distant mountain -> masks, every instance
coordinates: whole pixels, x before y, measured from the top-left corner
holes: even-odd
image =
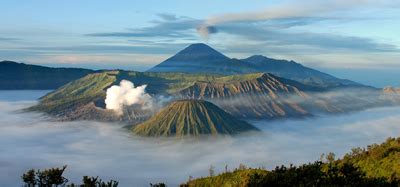
[[[330,75],[304,66],[293,61],[279,60],[269,58],[259,55],[255,55],[245,59],[233,59],[229,58],[207,45],[199,43],[201,44],[192,44],[178,53],[152,68],[147,71],[152,72],[176,72],[199,73],[213,73],[229,75],[230,74],[252,73],[263,72],[271,73],[281,77],[298,81],[304,84],[322,87],[360,86],[360,84],[344,79],[340,79]]]
[[[383,92],[386,94],[397,95],[395,94],[400,94],[400,88],[397,88],[389,86],[384,88],[383,87]]]
[[[196,44],[192,44],[175,55],[171,57],[152,68],[147,71],[150,72],[174,72],[197,73],[205,73],[228,74],[245,73],[250,71],[252,67],[248,64],[236,59],[231,59],[222,54],[209,46],[205,44],[200,43]]]
[[[73,80],[78,79],[88,74],[93,72],[92,70],[76,68],[53,68],[35,65],[31,65],[9,61],[0,61],[0,90],[12,90],[10,89],[21,90],[34,89],[38,90],[45,89],[55,89]]]
[[[317,70],[306,67],[300,64],[293,61],[281,60],[274,59],[270,58],[260,55],[254,55],[247,58],[242,60],[242,61],[250,63],[257,71],[261,71],[271,73],[277,76],[282,77],[289,79],[298,81],[308,85],[314,85],[322,87],[333,86],[333,87],[338,86],[361,86],[361,84],[356,83],[352,81],[344,79],[339,79],[331,75],[321,72]]]
[[[200,100],[179,100],[170,104],[148,120],[134,127],[132,131],[136,134],[144,136],[172,136],[176,137],[191,136],[227,134],[230,135],[246,131],[257,130],[255,127],[243,121],[238,120],[215,105],[209,102]]]

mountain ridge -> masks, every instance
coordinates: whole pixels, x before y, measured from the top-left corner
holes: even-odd
[[[358,86],[363,86],[363,85],[349,80],[337,78],[333,76],[305,66],[294,61],[280,60],[266,57],[262,55],[253,55],[244,59],[229,58],[206,44],[192,44],[185,48],[166,60],[146,71],[149,72],[174,72],[197,73],[211,73],[228,75],[235,74],[240,74],[264,72],[271,73],[278,76],[297,81],[308,85],[322,87]],[[206,58],[209,56],[214,56],[216,53],[219,58]],[[185,58],[185,56],[191,56],[191,58]],[[198,51],[196,46],[200,46]],[[206,51],[209,55],[204,54]],[[199,56],[202,58],[195,58]],[[203,50],[204,48],[208,50]]]
[[[21,90],[36,89],[55,89],[71,81],[78,79],[96,71],[80,68],[59,68],[47,67],[38,65],[34,65],[4,60],[6,61],[0,61],[0,90],[23,89]]]

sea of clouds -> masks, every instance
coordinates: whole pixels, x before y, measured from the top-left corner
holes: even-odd
[[[83,121],[69,122],[57,122],[45,116],[35,113],[22,113],[20,110],[34,104],[36,99],[46,93],[45,91],[0,91],[0,186],[22,186],[20,175],[30,168],[45,168],[68,165],[65,175],[72,182],[79,183],[83,175],[99,176],[105,180],[113,179],[120,181],[120,186],[147,186],[151,183],[164,182],[171,186],[175,186],[185,181],[191,176],[196,177],[207,176],[210,165],[214,166],[217,172],[222,172],[227,164],[230,170],[242,163],[252,167],[265,167],[271,169],[277,165],[293,163],[298,164],[318,160],[322,153],[334,152],[341,157],[353,147],[364,146],[374,143],[380,143],[390,136],[398,136],[400,131],[400,107],[371,109],[366,111],[340,115],[331,115],[295,120],[263,121],[252,121],[251,123],[260,128],[263,133],[255,134],[248,134],[236,137],[226,137],[202,139],[187,139],[183,140],[142,138],[134,136],[126,129],[122,128],[122,124]]]

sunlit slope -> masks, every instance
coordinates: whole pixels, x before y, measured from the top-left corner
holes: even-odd
[[[109,87],[116,81],[116,77],[114,72],[105,72],[101,73],[96,73],[90,74],[80,79],[71,82],[52,92],[41,98],[39,104],[30,108],[33,110],[35,110],[47,112],[51,114],[60,115],[64,112],[75,109],[76,107],[100,100],[105,98],[105,89]]]
[[[144,136],[174,136],[178,137],[187,136],[196,136],[208,134],[214,135],[223,134],[235,134],[246,131],[252,130],[256,130],[256,128],[246,122],[238,120],[215,105],[209,102],[200,100],[180,100],[172,103],[163,109],[153,117],[143,123],[140,124],[133,128],[133,133]]]
[[[400,138],[388,138],[385,143],[369,145],[367,148],[353,148],[351,153],[346,154],[342,159],[335,160],[334,156],[325,162],[318,161],[313,163],[304,164],[297,167],[292,165],[290,167],[280,166],[272,170],[258,169],[251,169],[243,167],[232,171],[227,171],[215,176],[206,177],[190,180],[180,186],[189,187],[222,186],[399,186],[400,182]]]
[[[197,82],[191,86],[180,91],[179,95],[184,98],[202,99],[206,99],[216,104],[231,114],[245,118],[264,118],[287,117],[291,117],[309,115],[307,109],[300,105],[292,98],[300,98],[297,100],[307,100],[309,97],[303,90],[313,91],[318,89],[313,87],[307,86],[297,82],[277,77],[271,74],[265,73],[253,73],[255,74],[235,75],[220,77],[212,82],[207,82],[201,81]]]

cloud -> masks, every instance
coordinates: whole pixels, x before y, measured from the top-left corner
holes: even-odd
[[[229,13],[212,16],[205,20],[203,24],[199,26],[201,27],[216,26],[223,23],[242,22],[253,22],[271,20],[294,18],[315,17],[321,17],[325,16],[329,13],[339,11],[348,10],[352,8],[361,7],[366,5],[375,4],[381,4],[386,1],[370,0],[329,0],[323,1],[311,0],[306,1],[291,1],[280,4],[274,5],[258,11],[243,12],[235,13]]]
[[[141,38],[177,38],[181,39],[185,38],[191,38],[195,37],[195,32],[193,32],[198,24],[202,21],[187,17],[179,17],[175,15],[169,14],[157,14],[162,20],[154,20],[151,22],[153,25],[148,27],[138,28],[131,28],[124,32],[116,32],[96,33],[86,34],[86,36],[99,37],[120,37]]]
[[[357,51],[394,52],[399,50],[396,45],[376,42],[375,40],[368,38],[324,33],[302,32],[291,32],[287,30],[276,29],[269,26],[265,26],[262,24],[236,23],[225,23],[227,24],[222,24],[218,27],[219,33],[225,33],[235,37],[242,37],[239,39],[245,40],[259,42],[259,46],[254,46],[255,49],[260,47],[265,48],[278,48],[281,46],[285,47],[286,51],[290,51],[291,48],[297,45],[312,47],[323,50],[333,50],[353,51],[351,52]],[[294,49],[300,51],[304,51],[304,49]],[[235,50],[246,49],[244,48],[239,48]]]
[[[217,34],[224,35],[224,43],[221,44],[218,39],[212,41],[219,43],[227,51],[245,51],[251,53],[258,51],[264,52],[278,50],[282,53],[293,51],[312,51],[325,50],[325,52],[333,50],[337,52],[341,50],[345,51],[390,52],[399,51],[396,45],[377,42],[371,38],[367,38],[354,36],[347,36],[329,33],[317,33],[310,31],[294,31],[289,29],[293,27],[312,24],[325,21],[337,21],[341,22],[349,20],[338,16],[327,15],[321,13],[328,13],[340,10],[347,10],[356,7],[360,7],[378,2],[367,0],[354,0],[350,1],[308,1],[301,4],[294,2],[269,7],[261,11],[242,13],[224,14],[210,17],[209,19],[203,20],[179,16],[172,14],[158,14],[160,19],[151,21],[152,26],[141,28],[133,28],[125,32],[94,33],[85,35],[87,36],[131,38],[144,41],[156,41],[162,38],[174,40],[176,45],[183,44],[179,41],[185,40],[188,43],[197,41],[196,32],[204,39],[208,40],[210,34]],[[251,45],[238,47],[229,46],[227,39],[232,36],[234,42],[241,41],[240,44],[252,43]],[[361,18],[353,18],[356,20]]]
[[[300,120],[262,121],[251,122],[264,132],[257,135],[230,137],[224,137],[201,140],[197,139],[188,140],[152,139],[136,137],[116,123],[105,123],[85,121],[69,122],[57,122],[35,113],[20,113],[15,111],[34,104],[32,95],[39,97],[45,93],[40,91],[6,92],[2,91],[0,97],[0,186],[21,186],[20,175],[25,171],[32,168],[44,168],[67,165],[66,176],[71,182],[78,183],[83,175],[99,176],[103,179],[114,179],[120,181],[120,186],[147,186],[151,182],[165,182],[170,186],[176,186],[187,180],[189,176],[199,177],[208,175],[208,169],[210,165],[216,166],[216,172],[221,172],[227,163],[229,169],[236,167],[241,163],[254,167],[260,167],[264,166],[270,169],[277,165],[293,163],[298,164],[317,160],[322,153],[333,152],[340,156],[357,146],[365,146],[369,144],[383,142],[388,136],[398,136],[400,129],[400,108],[384,108],[343,115],[322,116]]]
[[[209,38],[207,37],[211,34],[217,33],[218,32],[216,27],[212,26],[208,26],[202,25],[198,27],[197,28],[197,32],[204,38]]]
[[[14,38],[4,37],[0,37],[0,42],[9,42],[21,40],[18,38]]]

